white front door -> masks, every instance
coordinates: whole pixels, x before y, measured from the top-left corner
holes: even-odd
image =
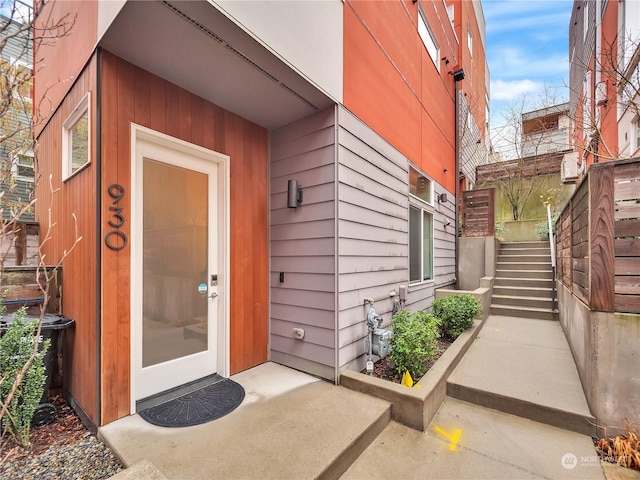
[[[225,341],[219,342],[220,332],[224,335],[226,291],[224,285],[226,277],[224,257],[219,254],[224,247],[225,214],[221,205],[225,200],[219,179],[224,172],[223,156],[207,158],[198,147],[176,141],[175,145],[163,135],[156,142],[153,136],[141,134],[132,131],[133,150],[132,179],[134,198],[132,209],[132,317],[132,401],[134,410],[136,401],[218,372],[220,348],[225,349]]]

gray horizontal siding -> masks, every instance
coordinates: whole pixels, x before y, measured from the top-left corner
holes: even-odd
[[[408,276],[408,185],[408,161],[379,136],[342,108],[339,112],[338,220],[339,317],[339,363],[341,367],[364,355],[364,337],[368,334],[365,320],[369,306],[364,304],[365,298],[374,298],[377,311],[384,316],[388,324],[392,304],[388,293],[406,283]]]
[[[393,291],[397,293],[400,285],[408,285],[408,212],[410,201],[408,191],[409,161],[374,132],[344,109],[340,109],[338,136],[338,283],[339,367],[358,369],[364,365],[366,328],[365,318],[369,307],[363,302],[367,298],[374,298],[377,313],[383,316],[383,326],[389,326],[394,299],[388,294]],[[410,287],[406,306],[414,311],[428,308],[434,299],[434,291],[437,286],[453,283],[455,274],[455,216],[454,195],[442,186],[434,182],[434,193],[448,193],[449,202],[437,203],[431,209],[434,220],[434,281]]]
[[[335,109],[328,109],[274,131],[271,136],[270,201],[270,287],[271,309],[270,336],[270,356],[272,360],[331,380],[335,375],[335,230]],[[289,179],[296,179],[303,190],[303,203],[296,209],[287,208],[287,185]],[[302,328],[305,332],[304,340],[293,339],[293,328]],[[280,283],[280,272],[284,272],[284,282]]]

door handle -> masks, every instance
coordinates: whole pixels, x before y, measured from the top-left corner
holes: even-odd
[[[209,296],[209,298],[214,298],[218,297],[218,293],[214,292],[212,292]]]

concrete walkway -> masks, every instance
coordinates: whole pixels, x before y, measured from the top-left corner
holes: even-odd
[[[232,377],[246,388],[247,396],[242,405],[229,415],[211,423],[194,427],[170,429],[149,425],[136,415],[119,420],[101,428],[99,434],[130,468],[121,473],[121,478],[172,479],[263,479],[360,478],[399,479],[605,479],[604,473],[589,436],[578,432],[589,423],[590,416],[564,336],[558,322],[491,316],[449,381],[447,398],[424,433],[390,422],[390,407],[387,402],[322,381],[270,362]],[[548,424],[560,421],[562,428]]]
[[[569,348],[558,322],[511,317],[490,316],[477,338],[448,381],[448,396],[424,433],[391,423],[345,474],[343,478],[457,479],[601,479],[606,478],[590,437],[574,430],[593,430],[593,419],[589,412]],[[462,396],[464,401],[450,395]],[[559,423],[562,429],[550,424]]]

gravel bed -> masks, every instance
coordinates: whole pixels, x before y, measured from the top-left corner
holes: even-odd
[[[37,455],[31,456],[27,458],[13,461],[9,460],[0,465],[0,478],[16,480],[46,480],[81,479],[94,480],[107,479],[123,469],[119,461],[106,445],[88,433],[84,438],[69,444],[54,446]]]

